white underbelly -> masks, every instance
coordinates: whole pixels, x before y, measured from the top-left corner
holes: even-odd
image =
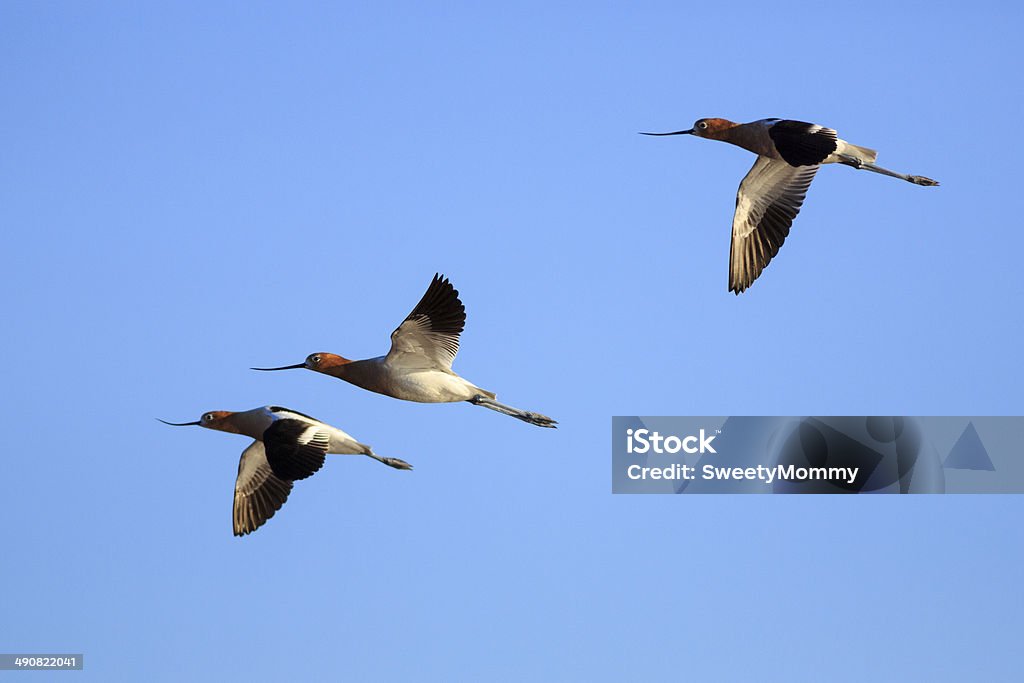
[[[453,402],[469,400],[481,392],[476,387],[457,375],[435,370],[407,370],[390,380],[392,395],[400,399],[418,402],[433,403]]]

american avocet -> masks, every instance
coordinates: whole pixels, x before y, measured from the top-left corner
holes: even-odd
[[[459,348],[459,336],[465,327],[466,314],[457,292],[447,279],[440,275],[435,275],[426,292],[413,310],[391,335],[391,349],[386,356],[353,361],[332,353],[323,352],[310,354],[303,363],[275,368],[252,368],[263,371],[271,371],[304,368],[335,377],[365,389],[403,400],[427,403],[439,403],[467,401],[542,427],[555,427],[557,421],[538,413],[518,409],[498,402],[494,393],[480,388],[454,373],[451,367]]]
[[[699,119],[691,129],[666,133],[642,133],[657,136],[692,134],[699,137],[724,141],[754,152],[758,158],[739,186],[733,223],[730,256],[729,290],[738,294],[750,286],[780,249],[803,202],[808,188],[820,164],[838,163],[904,180],[918,185],[935,186],[938,182],[927,177],[898,173],[875,165],[877,151],[848,143],[838,138],[836,131],[816,124],[774,118],[739,124],[720,118]]]
[[[243,412],[213,411],[205,413],[199,421],[183,423],[160,422],[174,426],[198,426],[221,431],[241,434],[256,440],[242,452],[235,486],[233,512],[233,529],[236,536],[248,534],[260,527],[285,503],[292,488],[292,482],[310,477],[321,468],[327,454],[354,454],[365,455],[396,469],[409,470],[413,467],[401,459],[377,456],[368,445],[360,443],[343,431],[301,413],[277,406],[266,406]]]

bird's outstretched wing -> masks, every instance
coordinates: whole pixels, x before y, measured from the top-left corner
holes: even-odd
[[[409,368],[450,370],[459,348],[459,336],[465,326],[466,315],[464,306],[458,297],[458,293],[448,280],[437,273],[419,303],[391,335],[391,348],[385,361],[392,365]]]
[[[286,480],[299,480],[309,477],[323,466],[330,442],[330,434],[314,424],[310,424],[297,419],[277,419],[264,431],[263,438],[268,463],[276,476]]]
[[[739,187],[733,224],[730,258],[729,290],[738,294],[749,287],[778,252],[788,234],[793,221],[799,212],[810,184],[818,169],[817,165],[795,167],[784,161],[759,156]]]
[[[263,442],[255,441],[242,453],[235,486],[233,506],[233,531],[235,536],[242,536],[253,532],[273,516],[285,503],[292,488],[292,482],[278,477],[274,474],[267,460]]]

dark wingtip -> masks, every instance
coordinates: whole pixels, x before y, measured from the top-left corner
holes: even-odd
[[[450,280],[444,274],[436,271],[428,288],[438,285],[445,286],[445,285],[452,286]]]

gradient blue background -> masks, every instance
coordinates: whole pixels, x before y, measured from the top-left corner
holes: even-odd
[[[7,434],[2,466],[0,651],[84,651],[87,671],[52,679],[637,680],[682,676],[724,680],[1012,680],[1020,674],[1022,505],[1021,497],[828,498],[611,496],[608,470],[611,414],[1021,414],[1021,349],[1020,88],[1022,11],[1018,3],[861,3],[841,9],[797,3],[519,3],[507,5],[193,3],[6,3],[0,4],[0,221],[4,227],[2,408]],[[715,114],[742,121],[772,116],[822,122],[852,142],[879,149],[883,166],[940,179],[933,190],[838,166],[822,169],[783,252],[746,295],[726,293],[729,231],[736,187],[753,159],[737,148],[690,138],[646,139],[639,130],[675,130]],[[360,358],[386,352],[389,333],[415,303],[436,270],[453,278],[470,315],[455,370],[512,404],[559,418],[559,431],[542,430],[473,406],[404,404],[307,372],[260,374],[247,367],[293,363],[320,349]],[[250,538],[231,537],[231,493],[242,437],[156,423],[268,403],[307,411],[416,466],[410,474],[340,455],[297,489],[282,512]]]

